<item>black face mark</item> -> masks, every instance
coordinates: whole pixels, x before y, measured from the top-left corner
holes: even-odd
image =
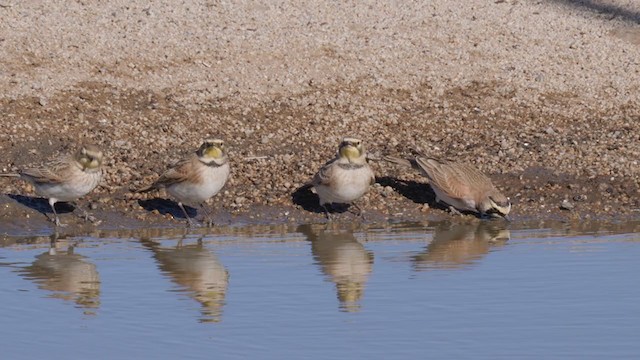
[[[489,197],[491,201],[492,201],[497,205],[501,207],[510,207],[511,204],[509,200],[508,199],[504,201],[496,201],[493,197]]]
[[[486,214],[491,215],[497,215],[503,217],[507,214],[502,213],[502,212],[495,208],[491,208],[486,211]]]
[[[352,146],[356,148],[359,148],[360,144],[360,142],[344,141],[340,143],[339,148],[342,148],[348,146]]]

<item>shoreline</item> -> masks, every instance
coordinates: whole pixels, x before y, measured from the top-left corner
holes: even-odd
[[[430,156],[469,163],[488,175],[513,204],[513,221],[546,220],[636,219],[640,213],[640,67],[640,4],[626,3],[594,10],[584,2],[457,2],[448,0],[392,6],[386,3],[352,4],[283,2],[280,7],[262,3],[224,4],[188,0],[183,7],[159,3],[150,8],[117,0],[106,3],[19,2],[0,10],[0,63],[7,65],[0,73],[0,171],[9,173],[73,151],[82,142],[94,143],[105,151],[104,182],[81,202],[105,222],[180,225],[168,217],[163,193],[130,194],[127,189],[147,186],[171,163],[196,150],[203,138],[214,137],[227,141],[232,174],[224,190],[208,203],[220,222],[285,222],[286,211],[298,222],[324,221],[311,195],[297,192],[327,160],[332,158],[342,136],[360,137],[374,160],[386,155],[407,156],[416,148]],[[431,218],[447,219],[450,215],[435,206],[426,179],[414,172],[372,160],[378,182],[362,200],[363,207],[375,221]],[[34,195],[29,184],[0,178],[0,231],[27,215],[36,220],[41,214],[15,200]]]

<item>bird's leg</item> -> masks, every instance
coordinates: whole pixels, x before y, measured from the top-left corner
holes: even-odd
[[[325,212],[326,217],[328,221],[332,221],[333,220],[329,210],[330,207],[331,209],[331,205],[330,203],[326,203],[321,205],[323,208]]]
[[[350,204],[357,210],[357,213],[355,215],[359,217],[363,220],[366,220],[364,213],[364,212],[360,207],[360,206],[355,203]]]
[[[53,221],[56,227],[60,226],[64,226],[60,223],[58,216],[58,215],[55,209],[55,204],[57,200],[53,198],[49,198],[49,203],[53,212],[54,216],[54,221]]]
[[[181,202],[178,202],[178,204],[186,218],[188,223],[188,226],[191,227],[193,226],[193,223],[188,215],[188,214],[183,205]]]
[[[206,209],[205,204],[203,201],[201,204],[200,202],[200,207],[202,210],[204,214],[204,221],[207,227],[213,227],[214,225],[214,223],[208,210]]]

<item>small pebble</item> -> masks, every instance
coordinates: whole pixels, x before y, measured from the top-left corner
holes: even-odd
[[[573,210],[575,206],[570,202],[566,199],[565,199],[561,202],[560,207],[560,209],[565,210]]]

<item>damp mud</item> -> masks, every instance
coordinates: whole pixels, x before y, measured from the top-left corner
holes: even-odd
[[[185,222],[177,205],[163,193],[135,194],[129,191],[149,184],[172,162],[195,150],[204,137],[220,137],[228,143],[232,172],[227,186],[208,203],[217,225],[281,224],[325,221],[316,197],[304,186],[323,163],[333,157],[342,136],[357,136],[365,142],[378,181],[358,204],[366,211],[364,220],[347,211],[338,215],[338,221],[368,223],[451,219],[446,209],[437,203],[425,179],[416,173],[379,161],[384,155],[409,156],[416,149],[429,155],[471,163],[490,176],[513,203],[512,217],[515,222],[546,221],[634,220],[640,216],[640,90],[637,79],[640,72],[640,6],[630,1],[603,1],[602,7],[583,1],[514,2],[440,1],[425,4],[327,4],[290,2],[274,5],[248,2],[241,4],[189,1],[179,6],[161,4],[145,7],[123,1],[62,3],[46,2],[8,2],[0,7],[0,118],[0,172],[12,172],[74,150],[82,142],[95,143],[105,151],[104,178],[99,188],[78,202],[100,221],[99,225],[84,224],[62,203],[60,209],[62,223],[97,229],[154,226],[181,227]],[[5,232],[50,228],[48,204],[35,196],[32,187],[17,179],[0,179],[0,228]]]

